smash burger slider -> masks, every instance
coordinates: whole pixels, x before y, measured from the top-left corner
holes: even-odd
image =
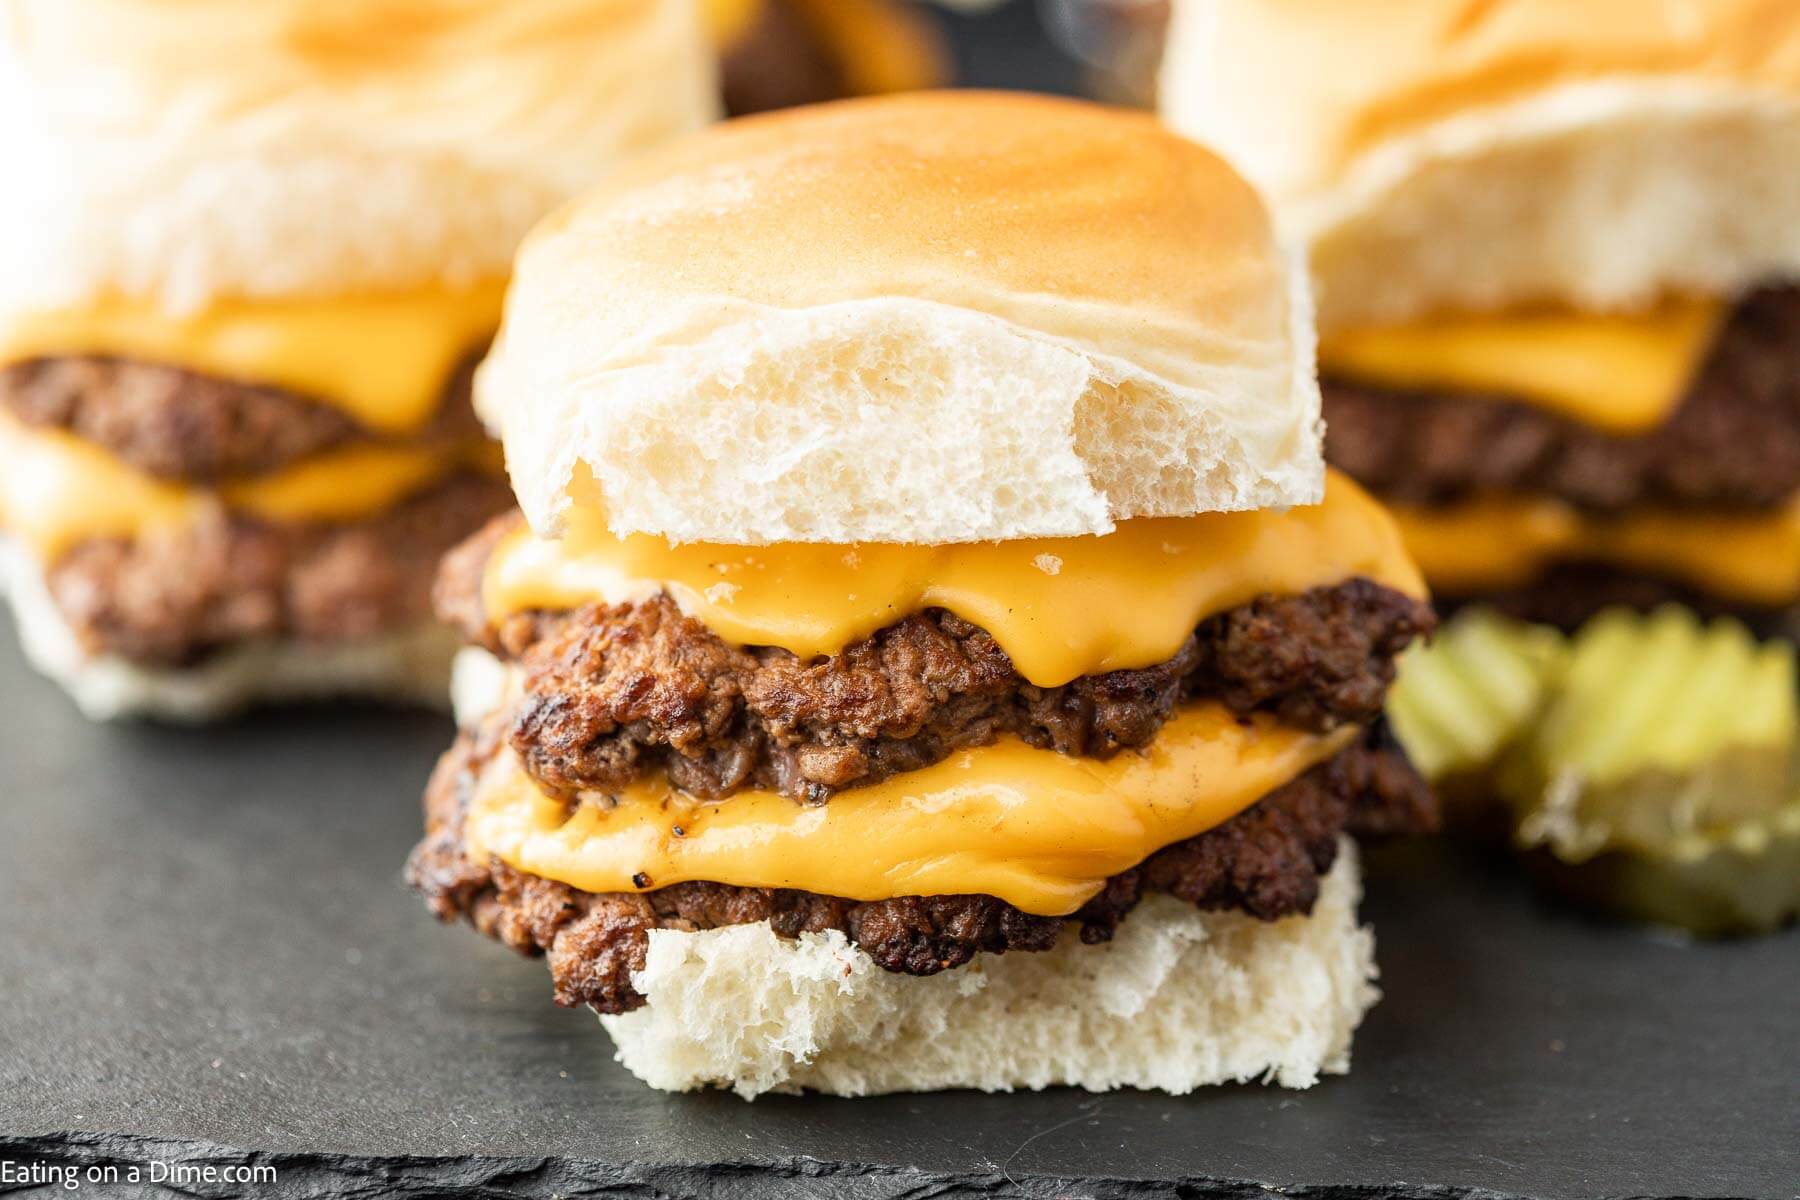
[[[469,375],[496,327],[511,254],[531,224],[627,153],[705,124],[717,106],[712,56],[692,0],[536,0],[506,4],[449,0],[7,0],[0,4],[0,143],[9,167],[0,208],[0,545],[27,652],[97,717],[139,710],[195,718],[260,696],[352,691],[409,695],[441,690],[454,644],[429,622],[429,578],[441,553],[511,501],[468,403]]]
[[[842,103],[723,125],[630,166],[535,231],[521,255],[500,340],[479,381],[479,408],[502,433],[523,517],[501,520],[453,554],[439,582],[439,606],[475,646],[458,670],[462,734],[435,774],[410,878],[436,911],[549,960],[559,1002],[598,1009],[629,1068],[655,1086],[860,1093],[965,1086],[1191,1087],[1265,1075],[1293,1087],[1346,1068],[1351,1032],[1374,996],[1350,831],[1420,829],[1434,811],[1403,759],[1371,732],[1399,651],[1432,622],[1419,579],[1384,511],[1322,465],[1307,296],[1251,190],[1213,155],[1140,117],[1046,97],[931,93]]]
[[[1518,614],[1569,627],[1612,601],[1643,607],[1671,598],[1765,617],[1800,602],[1800,4],[1746,0],[1509,0],[1481,5],[1435,0],[1353,5],[1327,0],[1246,0],[1226,5],[1178,3],[1162,82],[1165,113],[1176,127],[1212,141],[1265,190],[1292,233],[1310,242],[1319,302],[1329,459],[1395,505],[1410,546],[1438,593],[1500,600]]]

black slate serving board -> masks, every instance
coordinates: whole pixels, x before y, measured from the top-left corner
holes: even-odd
[[[8,639],[0,659],[0,1160],[105,1166],[250,1163],[275,1168],[284,1193],[318,1195],[1252,1196],[1273,1188],[1295,1196],[1796,1196],[1800,1187],[1800,931],[1757,942],[1706,946],[1598,925],[1537,904],[1504,867],[1429,843],[1372,854],[1366,917],[1377,925],[1385,997],[1360,1032],[1354,1073],[1303,1093],[1242,1085],[1181,1098],[1135,1093],[948,1094],[848,1100],[653,1094],[617,1066],[593,1016],[552,1007],[546,970],[462,929],[435,926],[398,876],[418,829],[417,790],[450,731],[441,716],[371,710],[270,712],[212,731],[86,726],[54,689],[25,671]],[[200,1184],[179,1194],[223,1197],[241,1189]]]
[[[268,712],[212,731],[89,726],[0,639],[0,1195],[898,1196],[1231,1196],[1359,1197],[1800,1196],[1800,932],[1749,944],[1703,945],[1590,923],[1536,902],[1506,868],[1444,845],[1391,847],[1372,855],[1366,917],[1377,925],[1386,997],[1358,1036],[1355,1073],[1301,1094],[1246,1085],[1180,1098],[1134,1093],[949,1094],[846,1100],[653,1094],[618,1067],[593,1017],[551,1006],[547,972],[463,930],[436,927],[399,881],[399,866],[418,832],[417,792],[450,731],[443,717],[365,709]],[[1076,72],[1042,44],[1024,3],[996,17],[955,23],[966,79],[1067,91]],[[8,1181],[6,1176],[75,1169],[80,1188]],[[260,1169],[260,1183],[226,1181],[229,1168]]]

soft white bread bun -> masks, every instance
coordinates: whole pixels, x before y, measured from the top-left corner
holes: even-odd
[[[1672,290],[1728,295],[1763,279],[1800,273],[1800,5],[1762,0],[1493,0],[1391,0],[1375,6],[1327,0],[1177,0],[1161,82],[1163,114],[1176,128],[1215,145],[1268,192],[1287,232],[1311,242],[1322,328],[1405,319],[1433,310],[1494,308],[1536,300],[1596,308],[1635,306]]]
[[[499,344],[477,381],[479,409],[503,435],[514,488],[535,529],[553,535],[570,501],[603,509],[612,528],[684,541],[951,542],[1107,532],[1118,519],[1318,502],[1323,486],[1310,306],[1300,274],[1278,247],[1259,197],[1218,158],[1140,116],[1047,97],[947,92],[851,101],[726,124],[635,161],[535,231],[521,253]]]
[[[1301,1089],[1348,1068],[1352,1033],[1377,997],[1372,935],[1355,921],[1361,882],[1354,844],[1345,840],[1312,914],[1267,924],[1241,913],[1204,913],[1163,894],[1148,897],[1105,946],[1084,946],[1071,931],[1051,952],[980,956],[969,966],[924,979],[885,972],[835,931],[782,940],[763,923],[698,932],[652,931],[645,968],[632,979],[649,1003],[630,1014],[602,1018],[627,1069],[658,1089],[730,1087],[743,1096],[811,1089],[842,1096],[966,1087],[994,1091],[1068,1084],[1098,1091],[1130,1086],[1183,1093],[1208,1084],[1259,1079]]]
[[[443,707],[459,639],[446,627],[431,623],[377,637],[329,645],[282,641],[259,641],[236,646],[187,669],[149,669],[117,657],[91,655],[59,613],[35,558],[0,538],[0,595],[11,607],[27,661],[66,690],[87,717],[96,721],[140,717],[178,723],[208,722],[261,703],[352,697]]]
[[[631,152],[699,127],[715,115],[717,69],[692,0],[0,0],[0,154],[8,165],[0,211],[0,307],[57,308],[120,292],[186,311],[220,296],[274,297],[397,289],[502,276],[530,224]]]

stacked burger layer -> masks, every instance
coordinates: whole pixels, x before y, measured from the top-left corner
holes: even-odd
[[[862,1092],[956,1086],[1192,1086],[1265,1074],[1298,1086],[1346,1065],[1350,1034],[1371,999],[1371,944],[1355,922],[1356,875],[1346,833],[1424,829],[1436,816],[1430,796],[1376,726],[1398,652],[1433,623],[1418,576],[1385,512],[1322,462],[1307,294],[1254,193],[1213,155],[1141,118],[1062,101],[964,93],[854,102],[734,123],[644,157],[538,229],[522,252],[501,338],[479,381],[477,407],[502,436],[523,516],[502,519],[451,556],[438,605],[472,645],[458,675],[462,732],[427,793],[429,831],[409,870],[435,911],[549,959],[560,1002],[599,1009],[631,1069],[657,1085]]]
[[[1308,243],[1318,285],[1327,458],[1393,504],[1408,545],[1440,597],[1499,611],[1462,614],[1439,645],[1410,663],[1392,712],[1410,747],[1488,822],[1494,816],[1544,876],[1587,903],[1708,934],[1769,930],[1800,914],[1800,720],[1796,721],[1794,647],[1800,574],[1800,6],[1737,0],[1680,3],[1404,0],[1370,11],[1320,0],[1247,0],[1227,6],[1178,2],[1162,80],[1164,111],[1174,126],[1214,141],[1267,190],[1283,224]]]
[[[1668,597],[1767,618],[1800,601],[1800,171],[1800,9],[1740,0],[1654,7],[1606,0],[1574,10],[1553,0],[1516,0],[1480,7],[1412,0],[1374,17],[1334,3],[1243,3],[1216,19],[1205,4],[1178,6],[1163,78],[1165,113],[1176,127],[1213,141],[1269,193],[1284,224],[1310,244],[1319,300],[1329,458],[1394,504],[1433,588],[1447,597],[1492,599],[1523,615],[1571,628],[1609,602],[1644,607]]]

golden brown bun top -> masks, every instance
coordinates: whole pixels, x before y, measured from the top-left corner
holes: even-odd
[[[1506,104],[1567,83],[1611,77],[1676,78],[1800,94],[1800,4],[1790,0],[1313,0],[1177,0],[1187,9],[1177,23],[1170,58],[1176,77],[1165,76],[1165,105],[1176,125],[1189,128],[1190,108],[1203,105],[1219,120],[1246,117],[1259,145],[1237,156],[1258,161],[1252,175],[1278,195],[1325,180],[1375,146],[1463,112]],[[1205,43],[1215,50],[1199,60],[1189,43]]]
[[[1043,96],[973,92],[934,92],[834,103],[729,122],[637,158],[538,227],[530,242],[585,248],[595,259],[564,263],[566,271],[608,267],[645,274],[659,292],[710,291],[779,305],[841,301],[893,292],[948,295],[993,289],[1074,303],[1154,306],[1172,317],[1232,329],[1251,328],[1285,297],[1267,214],[1258,195],[1217,155],[1169,133],[1148,116]]]
[[[1175,127],[1218,148],[1266,192],[1286,235],[1309,246],[1322,329],[1409,320],[1436,311],[1556,304],[1609,310],[1642,307],[1671,292],[1723,295],[1800,273],[1800,5],[1782,0],[1177,0],[1160,81],[1163,115]]]
[[[683,539],[952,540],[1104,531],[1119,517],[1308,502],[1321,490],[1308,302],[1257,194],[1220,158],[1140,115],[1067,100],[1002,93],[944,92],[851,101],[724,124],[634,160],[536,230],[521,255],[501,346],[482,383],[483,412],[505,429],[522,500],[536,523],[550,521],[571,470],[571,439],[597,438],[588,466],[621,474],[604,499],[618,523]],[[709,438],[768,487],[724,476],[677,485],[674,467],[719,462],[716,452],[633,444],[642,471],[629,477],[616,448],[652,432]],[[890,406],[891,457],[884,462],[862,423]],[[959,485],[992,493],[963,507],[947,498]],[[884,472],[920,486],[904,497],[878,478]],[[915,497],[943,491],[945,500],[914,512]]]
[[[0,149],[10,169],[0,196],[0,224],[33,232],[0,245],[0,291],[32,306],[78,304],[115,292],[189,310],[225,296],[276,297],[407,288],[501,276],[529,227],[630,153],[695,130],[717,115],[716,67],[694,0],[0,0]]]

